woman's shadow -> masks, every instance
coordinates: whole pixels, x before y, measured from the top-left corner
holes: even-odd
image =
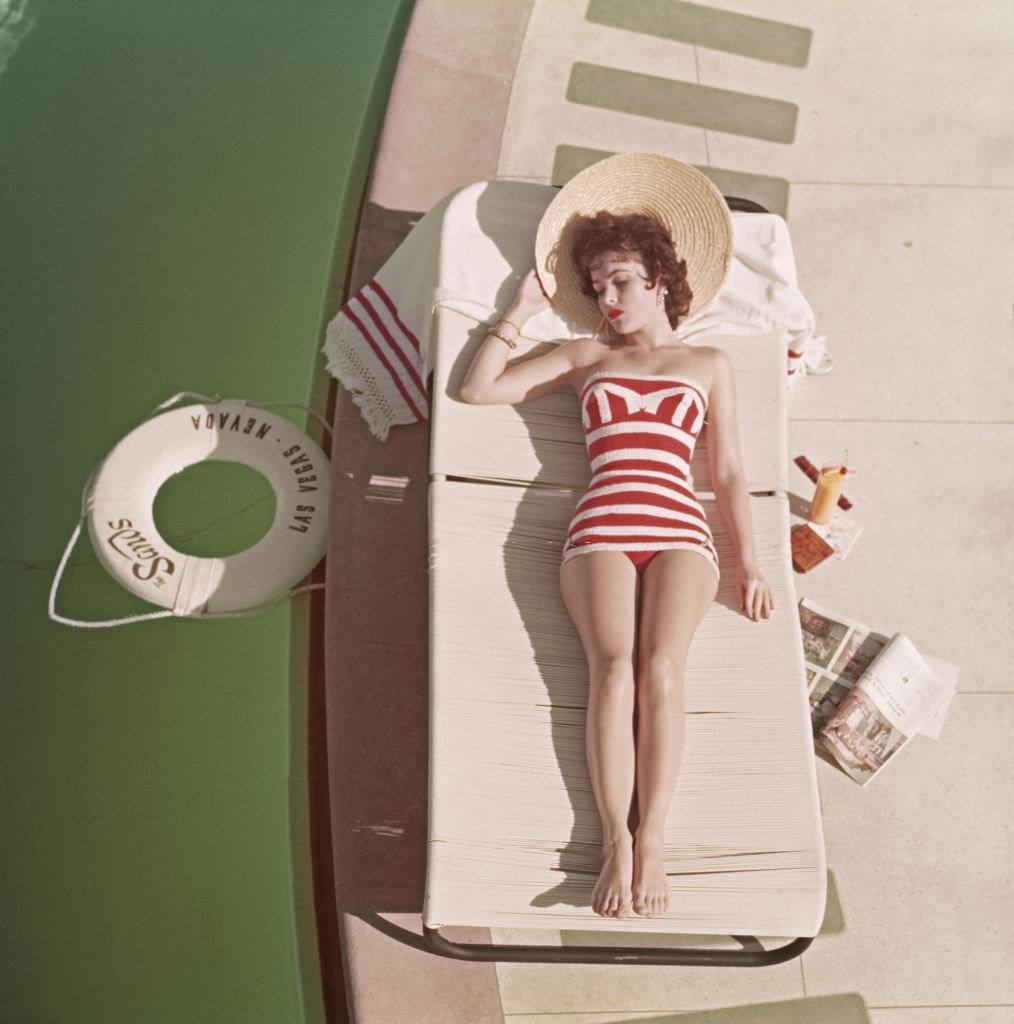
[[[570,388],[512,406],[524,424],[539,468],[533,478],[505,483],[502,475],[488,481],[491,487],[513,486],[517,493],[516,511],[502,550],[504,576],[527,635],[545,694],[537,703],[547,705],[553,745],[561,783],[566,790],[574,819],[570,836],[558,846],[551,870],[562,875],[560,882],[529,900],[532,907],[570,906],[588,909],[602,863],[600,821],[588,774],[585,739],[588,687],[588,668],[583,646],[563,603],[559,587],[559,566],[570,518],[589,481],[590,472],[577,395]],[[724,528],[715,499],[702,497],[701,502],[713,530],[720,558],[721,579],[715,602],[739,613],[730,545],[723,542]],[[458,355],[449,378],[454,391],[488,333],[487,325],[479,324],[469,332],[468,341]],[[691,473],[706,464],[706,427],[692,456]],[[523,359],[534,358],[556,348],[556,342],[544,342],[525,351]],[[637,825],[636,791],[631,802],[629,822],[632,831]],[[514,279],[506,283],[500,309],[510,303]],[[545,579],[545,586],[533,591],[532,578]]]

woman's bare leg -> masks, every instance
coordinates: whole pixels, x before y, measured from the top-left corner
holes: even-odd
[[[638,640],[636,785],[638,808],[638,825],[635,839],[632,899],[634,912],[651,918],[665,913],[669,906],[668,888],[663,861],[665,824],[683,754],[685,730],[684,672],[690,641],[717,592],[717,574],[699,553],[678,549],[660,552],[647,566],[643,578]]]
[[[589,690],[586,726],[586,747],[590,778],[601,821],[604,863],[591,898],[594,911],[603,916],[630,917],[633,864],[633,839],[628,824],[634,788],[635,764],[633,717],[635,685],[634,658],[636,627],[637,574],[630,560],[620,551],[600,551],[574,556],[560,566],[560,585],[564,603],[582,641],[589,666]]]

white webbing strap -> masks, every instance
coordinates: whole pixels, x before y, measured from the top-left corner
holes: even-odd
[[[68,559],[80,534],[81,528],[88,511],[87,504],[92,481],[100,466],[101,462],[92,469],[82,495],[81,515],[60,561],[50,588],[48,603],[48,615],[54,621],[80,628],[106,628],[133,622],[170,617],[197,619],[248,618],[258,615],[302,592],[325,588],[323,583],[303,585],[251,608],[233,612],[201,612],[185,613],[172,609],[129,616],[113,620],[88,621],[67,618],[57,613],[55,608],[56,596]],[[195,392],[184,391],[177,393],[158,405],[145,416],[143,422],[178,402],[181,398],[190,397],[213,404],[222,400],[220,396],[209,397]],[[302,408],[311,414],[330,435],[332,429],[317,412],[303,404],[283,402],[271,403],[257,403],[249,402],[245,404],[261,408],[282,407]]]
[[[260,408],[288,407],[300,408],[306,411],[318,421],[322,428],[330,434],[332,433],[331,428],[320,414],[306,405],[299,403],[278,402],[272,403],[258,403],[248,402],[245,404]]]
[[[48,604],[48,614],[52,620],[65,624],[82,628],[104,628],[147,619],[154,619],[168,617],[174,615],[173,610],[169,609],[162,611],[131,616],[114,620],[96,621],[86,621],[67,618],[57,613],[55,609],[56,593],[67,561],[80,533],[81,527],[84,520],[84,515],[82,515],[62,556],[50,588]]]

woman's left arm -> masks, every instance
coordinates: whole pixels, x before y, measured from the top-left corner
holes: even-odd
[[[722,517],[732,537],[736,558],[741,607],[754,620],[761,616],[768,618],[774,606],[770,588],[758,569],[749,500],[740,452],[736,411],[736,395],[732,360],[724,350],[714,349],[712,383],[708,401],[707,448],[710,477]]]

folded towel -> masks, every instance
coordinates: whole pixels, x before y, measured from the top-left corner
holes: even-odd
[[[352,395],[373,434],[383,441],[392,425],[415,423],[428,417],[427,379],[431,368],[430,334],[435,308],[445,305],[479,322],[493,319],[513,298],[520,281],[534,263],[534,242],[540,218],[558,190],[552,186],[514,181],[481,181],[448,194],[419,220],[377,274],[345,303],[327,327],[324,349],[328,369]],[[717,299],[705,309],[680,324],[674,336],[699,342],[708,334],[763,334],[782,327],[789,332],[789,380],[792,384],[807,372],[827,372],[831,367],[824,351],[824,336],[815,336],[813,311],[796,286],[795,267],[786,224],[778,215],[733,213],[734,261]],[[535,340],[562,342],[589,333],[549,307],[526,323],[522,336]]]
[[[816,334],[814,312],[798,287],[793,250],[786,222],[778,215],[732,211],[734,255],[728,274],[716,299],[698,314],[680,323],[674,335],[681,340],[693,337],[696,343],[705,343],[707,335],[764,334],[782,328],[788,333],[787,382],[790,390],[794,389],[807,373],[824,374],[834,367],[826,352],[825,336]]]

